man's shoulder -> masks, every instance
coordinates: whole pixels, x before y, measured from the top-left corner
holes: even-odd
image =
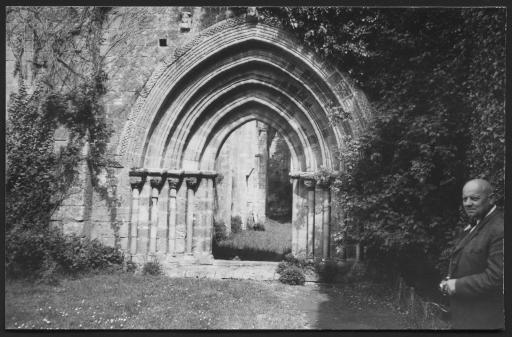
[[[489,215],[489,229],[493,232],[500,235],[503,235],[504,227],[504,215],[503,210],[500,209],[496,209],[493,213]]]

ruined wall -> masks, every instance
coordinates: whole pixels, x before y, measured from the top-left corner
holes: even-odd
[[[80,163],[78,184],[70,189],[72,193],[59,212],[53,216],[54,224],[70,232],[75,232],[97,238],[110,245],[115,245],[114,234],[118,229],[119,221],[128,221],[129,213],[130,195],[122,195],[117,187],[119,173],[122,168],[114,155],[126,120],[140,92],[160,62],[180,47],[191,41],[198,32],[232,15],[225,7],[114,7],[109,13],[104,25],[104,43],[100,49],[100,54],[105,57],[104,68],[107,75],[106,87],[108,91],[102,100],[109,122],[114,130],[108,147],[111,163],[99,178],[99,187],[105,189],[106,193],[98,193],[97,189],[92,188],[89,170],[85,162]],[[10,93],[17,91],[17,79],[14,75],[15,59],[12,51],[6,43],[6,107]],[[25,49],[21,64],[23,76],[30,92],[32,81],[29,61],[32,56],[33,44],[32,37],[28,33],[25,39]],[[56,131],[55,138],[57,148],[66,144],[67,132],[61,128]],[[63,223],[69,223],[66,229]]]
[[[208,26],[225,18],[219,9],[211,10],[207,8],[150,7],[146,8],[116,8],[111,12],[104,29],[105,42],[101,49],[106,61],[107,91],[103,103],[114,131],[109,147],[111,162],[100,178],[99,187],[104,189],[103,193],[83,191],[83,232],[108,244],[126,246],[138,243],[134,253],[159,252],[190,252],[201,246],[200,251],[208,253],[206,223],[209,198],[214,176],[211,158],[225,134],[246,121],[257,119],[269,124],[284,136],[292,154],[294,200],[292,210],[294,253],[304,253],[310,256],[327,256],[330,214],[327,186],[317,186],[313,174],[320,166],[337,169],[338,165],[332,152],[338,149],[343,135],[358,129],[348,123],[334,127],[327,118],[326,107],[334,100],[355,100],[347,109],[356,116],[354,124],[365,125],[354,92],[339,71],[294,40],[272,19],[243,16],[224,21],[201,35],[196,34]],[[224,156],[228,163],[241,163],[240,154],[245,153],[248,165],[252,162],[256,171],[250,174],[250,166],[237,171],[242,175],[229,180],[247,182],[254,190],[246,195],[232,186],[225,191],[230,194],[229,210],[247,215],[248,195],[255,196],[249,209],[265,207],[266,167],[269,154],[248,149],[253,145],[268,144],[268,131],[258,125],[241,135],[234,151],[239,157]],[[167,204],[172,211],[164,214],[176,216],[174,248],[160,241],[167,235],[170,243],[170,232],[154,237],[155,229],[161,230],[160,207]],[[188,115],[197,99],[215,97],[220,97],[215,105],[210,102],[200,115]],[[199,172],[194,165],[203,147],[206,159]],[[113,155],[122,141],[123,161]],[[183,133],[176,135],[167,129],[171,124]],[[238,110],[230,108],[234,101],[243,103]],[[179,93],[178,99],[165,95],[173,90]],[[179,186],[171,188],[171,179],[180,179]],[[198,188],[188,183],[199,176]],[[171,189],[177,204],[171,208]],[[207,138],[212,129],[216,131],[211,140]],[[171,149],[166,149],[167,139],[172,143]],[[141,235],[133,235],[134,227]],[[186,118],[177,118],[181,112]],[[197,235],[195,229],[205,232]],[[162,183],[153,182],[160,178]]]
[[[123,192],[122,185],[113,192],[111,186],[119,183],[118,176],[122,168],[116,165],[117,159],[114,155],[123,128],[129,114],[140,92],[160,62],[192,39],[201,30],[225,18],[225,8],[175,7],[139,7],[137,8],[114,8],[105,26],[105,44],[102,48],[102,54],[106,55],[107,93],[103,99],[108,119],[112,124],[114,132],[109,145],[113,166],[108,169],[110,173],[105,170],[103,179],[104,187],[110,190],[109,195],[110,201],[97,193],[93,193],[92,208],[90,219],[91,236],[111,245],[116,244],[114,234],[118,229],[120,223],[128,221],[130,216],[129,203],[130,195]],[[178,219],[178,228],[184,227],[184,219]],[[178,250],[182,250],[184,246],[183,240],[179,240]],[[177,193],[185,193],[184,188]],[[183,229],[177,235],[182,235]]]

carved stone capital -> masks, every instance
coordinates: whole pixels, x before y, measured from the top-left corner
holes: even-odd
[[[185,180],[186,183],[188,188],[191,189],[195,189],[197,186],[199,181],[198,177],[186,177]]]
[[[317,183],[318,186],[324,189],[328,189],[329,188],[331,184],[331,180],[329,179],[317,179],[316,183]]]
[[[134,189],[140,189],[142,186],[144,182],[144,180],[142,176],[131,176],[129,177],[130,181],[130,184],[133,190]]]
[[[180,178],[176,177],[168,177],[167,179],[169,184],[169,188],[172,189],[177,189],[180,182]]]
[[[162,177],[151,177],[150,179],[150,183],[152,188],[156,188],[160,187],[160,186],[162,182]]]
[[[304,186],[305,184],[306,188],[310,189],[314,189],[316,182],[316,180],[312,179],[306,179],[302,180],[304,181]]]

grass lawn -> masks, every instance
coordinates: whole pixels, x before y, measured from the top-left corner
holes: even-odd
[[[197,329],[304,329],[304,317],[291,302],[287,301],[286,293],[293,287],[275,282],[262,282],[238,280],[183,279],[126,274],[97,275],[75,280],[63,280],[59,286],[42,285],[13,281],[6,281],[5,304],[5,329]]]
[[[264,223],[265,231],[244,230],[238,233],[231,234],[229,238],[218,243],[214,242],[213,251],[214,257],[218,259],[231,259],[237,256],[242,260],[269,261],[281,261],[285,255],[291,251],[292,238],[291,227],[291,223],[282,223],[269,219]]]

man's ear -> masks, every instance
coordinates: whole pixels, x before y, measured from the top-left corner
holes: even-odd
[[[495,205],[496,203],[496,196],[494,192],[492,192],[489,196],[489,201],[491,205]]]

